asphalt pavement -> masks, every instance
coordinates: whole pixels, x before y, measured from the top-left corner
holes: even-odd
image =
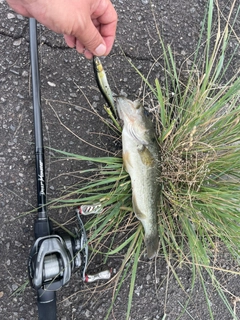
[[[0,0],[0,58],[0,194],[0,235],[1,265],[0,288],[0,319],[23,320],[37,319],[37,309],[35,292],[28,286],[18,295],[13,293],[27,281],[27,261],[30,248],[34,241],[33,230],[34,213],[21,216],[36,207],[34,151],[33,138],[33,115],[30,82],[29,34],[28,20],[12,11],[4,0]],[[61,35],[57,35],[42,26],[38,26],[39,54],[43,116],[44,142],[46,146],[83,155],[94,156],[113,154],[117,148],[108,137],[109,131],[92,111],[97,111],[102,116],[106,116],[102,106],[104,101],[97,88],[92,67],[92,62],[85,59],[74,50],[67,47]],[[206,7],[207,0],[172,1],[142,0],[113,0],[119,19],[116,43],[110,55],[103,60],[113,92],[125,92],[132,100],[141,94],[143,88],[141,79],[128,63],[126,57],[130,58],[140,71],[147,76],[150,70],[149,80],[163,77],[161,64],[152,64],[156,59],[161,58],[162,52],[156,28],[156,22],[165,42],[172,47],[178,66],[191,54],[195,51]],[[182,320],[205,320],[210,319],[204,294],[199,281],[191,293],[191,269],[179,266],[176,270],[184,285],[184,291],[179,285],[169,270],[165,261],[160,257],[154,262],[140,261],[133,299],[131,316],[131,320],[176,320],[182,314]],[[69,284],[58,293],[58,319],[67,320],[105,319],[112,298],[112,286],[86,285],[75,274]],[[51,152],[47,152],[48,198],[52,199],[60,194],[62,189],[76,182],[71,172],[82,169],[82,164],[67,162],[55,161]],[[211,279],[206,275],[206,282],[215,319],[228,320],[232,319],[211,283]],[[108,319],[125,320],[129,282],[125,281]],[[231,297],[239,295],[239,279],[231,275],[223,279],[224,286],[233,294],[227,295],[232,302]],[[56,218],[64,221],[65,211],[60,209],[50,213]],[[227,268],[233,261],[224,253],[218,257],[223,260]],[[190,296],[189,304],[184,312],[184,306]]]

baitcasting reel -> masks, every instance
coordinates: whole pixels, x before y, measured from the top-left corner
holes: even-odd
[[[28,271],[31,284],[34,289],[46,291],[56,291],[66,284],[67,284],[71,277],[72,272],[79,270],[82,278],[85,282],[86,276],[85,274],[88,261],[88,249],[86,233],[83,223],[78,212],[76,213],[78,224],[78,228],[75,228],[75,235],[70,235],[66,232],[53,234],[46,236],[37,238],[30,252],[28,263]]]

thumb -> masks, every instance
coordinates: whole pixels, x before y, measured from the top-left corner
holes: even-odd
[[[81,34],[79,32],[76,36],[77,39],[82,45],[84,47],[93,54],[97,56],[102,56],[106,54],[107,48],[105,42],[99,32],[97,28],[93,23],[92,20],[88,20],[86,24],[85,28]]]

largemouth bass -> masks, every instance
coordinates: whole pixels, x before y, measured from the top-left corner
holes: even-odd
[[[143,105],[138,101],[133,102],[123,97],[118,97],[116,103],[117,110],[120,118],[123,122],[122,140],[123,150],[123,161],[125,169],[129,174],[131,179],[132,193],[132,198],[133,210],[136,216],[141,222],[143,226],[145,234],[145,243],[149,260],[157,255],[159,242],[157,221],[158,201],[160,197],[157,179],[159,174],[160,156],[160,151],[155,138],[153,125],[149,118],[144,113]]]

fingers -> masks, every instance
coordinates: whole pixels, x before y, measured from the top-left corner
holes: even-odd
[[[100,33],[94,24],[90,17],[88,18],[87,18],[83,28],[78,28],[74,30],[73,31],[74,34],[77,40],[77,45],[76,47],[77,51],[81,53],[82,49],[85,48],[94,55],[101,56],[106,54],[107,48],[104,40]]]
[[[109,54],[111,50],[115,39],[116,27],[116,22],[112,22],[114,23],[111,25],[103,25],[101,29],[101,33],[106,45],[106,50],[105,55],[107,55]],[[114,33],[113,31],[114,29]]]
[[[26,9],[24,5],[21,4],[21,1],[11,0],[7,0],[8,5],[15,11],[20,14],[27,17],[31,17],[31,13],[30,15],[27,9]]]
[[[85,58],[90,59],[94,58],[93,57],[93,54],[87,50],[85,50],[83,54],[84,54]]]
[[[58,33],[62,33],[68,46],[72,48],[76,47],[78,52],[84,54],[86,58],[90,59],[93,55],[100,56],[109,54],[113,44],[115,36],[117,23],[117,14],[110,0],[50,0],[7,0],[14,10],[28,17],[33,17],[48,28]]]
[[[103,0],[102,2],[103,4],[101,8],[101,4],[98,9],[92,14],[92,20],[95,26],[98,30],[105,43],[106,47],[106,50],[105,55],[106,55],[111,51],[115,38],[116,31],[117,25],[117,14],[112,4],[109,0]]]
[[[64,34],[64,38],[66,43],[70,48],[74,48],[76,45],[76,38],[73,36]]]
[[[93,58],[93,54],[86,49],[77,39],[73,36],[64,35],[64,37],[66,44],[71,48],[75,48],[76,46],[76,50],[80,53],[84,55],[87,59],[91,59]]]
[[[77,36],[69,35],[64,34],[64,38],[68,46],[72,48],[76,47],[76,49],[79,53],[84,54],[87,59],[91,59],[94,55],[99,56],[106,55],[108,51],[109,53],[111,48],[107,48],[105,44],[104,40],[98,30],[91,21],[87,24],[87,28],[81,34],[81,36],[75,35]]]
[[[88,57],[93,55],[100,56],[109,54],[112,48],[114,41],[116,32],[117,22],[117,14],[112,4],[109,0],[103,0],[98,3],[98,5],[88,17],[85,16],[84,30],[81,30],[81,28],[78,28],[73,31],[78,43],[79,41],[91,54],[91,55],[85,51],[84,55]],[[79,46],[77,50],[81,53],[83,47]]]

